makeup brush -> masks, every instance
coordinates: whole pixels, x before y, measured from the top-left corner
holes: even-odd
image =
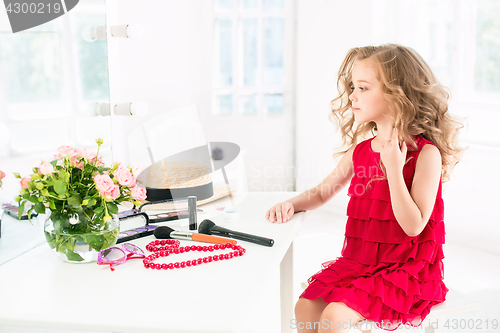
[[[210,235],[219,235],[249,242],[269,247],[271,247],[274,245],[274,241],[275,240],[258,236],[235,231],[215,225],[215,223],[208,219],[204,219],[199,226],[198,231],[203,234]]]
[[[224,244],[229,243],[236,244],[238,243],[234,240],[208,235],[186,231],[177,231],[167,226],[160,226],[154,230],[154,236],[159,239],[168,239],[191,240],[201,242],[211,243],[218,244]]]

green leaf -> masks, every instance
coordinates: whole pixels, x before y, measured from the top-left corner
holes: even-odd
[[[107,248],[115,244],[116,240],[118,236],[118,229],[115,229],[108,233],[104,233],[103,235],[105,239],[104,243],[102,248]]]
[[[32,195],[27,199],[33,203],[37,203],[38,202],[38,198],[34,195]]]
[[[45,232],[45,236],[48,243],[51,249],[54,249],[56,246],[56,241],[54,237],[53,237],[51,233],[47,232]]]
[[[53,200],[50,200],[49,203],[49,207],[52,211],[56,210],[56,208],[55,204]]]
[[[69,250],[70,249],[66,249],[64,252],[68,259],[74,261],[82,261],[84,260],[79,254]]]
[[[108,204],[107,202],[108,211],[113,214],[118,214],[118,206],[115,204],[111,202],[109,202]]]
[[[18,219],[21,220],[21,218],[24,212],[24,208],[26,203],[26,201],[22,201],[19,207],[18,215]]]
[[[100,251],[103,247],[105,240],[106,239],[102,236],[104,235],[94,235],[90,234],[86,236],[86,243],[89,244],[90,247],[98,251]]]
[[[45,206],[42,204],[44,203],[38,202],[35,206],[34,208],[36,212],[40,214],[44,214],[45,212]]]
[[[73,235],[67,235],[57,234],[55,235],[56,239],[56,251],[61,252],[59,253],[73,252],[75,248],[76,240],[75,240]],[[61,230],[61,223],[59,226],[59,230]]]
[[[103,212],[104,211],[104,207],[100,206],[98,208],[97,206],[94,210],[94,213],[99,214]]]
[[[65,170],[61,170],[58,175],[58,179],[65,181],[63,180],[65,179],[67,172]]]
[[[28,210],[27,215],[28,215],[28,219],[32,225],[31,219],[32,213],[32,212],[34,208],[32,207]]]
[[[82,204],[82,200],[79,194],[76,194],[68,198],[68,204],[72,206],[80,206]]]
[[[21,175],[18,173],[14,172],[13,175],[14,173],[15,178],[22,179]]]
[[[59,196],[64,196],[66,192],[66,184],[60,179],[59,179],[54,182],[54,189]]]

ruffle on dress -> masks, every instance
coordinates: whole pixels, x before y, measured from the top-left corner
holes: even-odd
[[[414,326],[420,325],[430,311],[431,307],[444,301],[448,290],[442,280],[442,266],[441,259],[437,259],[434,265],[424,264],[421,269],[422,261],[411,261],[410,265],[400,264],[394,264],[364,265],[352,260],[341,257],[335,261],[328,263],[324,269],[309,279],[310,286],[304,291],[302,297],[313,299],[320,297],[327,302],[343,302],[366,318],[378,323],[382,328],[393,330],[402,324],[408,324]]]
[[[359,144],[354,150],[353,159],[355,173],[349,187],[348,194],[351,198],[347,210],[348,218],[341,258],[323,264],[323,269],[309,279],[309,285],[301,296],[310,299],[322,298],[327,302],[343,302],[366,318],[378,323],[380,327],[389,330],[395,330],[400,324],[420,325],[430,311],[431,307],[444,301],[448,290],[443,282],[443,257],[442,245],[445,241],[444,210],[440,184],[432,214],[424,230],[417,236],[411,237],[406,234],[397,222],[392,209],[388,184],[381,170],[379,154],[371,151],[371,139]],[[403,176],[410,191],[418,155],[424,145],[430,143],[422,137],[416,137],[417,149],[407,153],[408,161],[403,170]]]
[[[404,240],[408,241],[412,238],[407,236],[396,220],[390,202],[377,199],[371,199],[359,197],[352,197],[347,208],[347,214],[350,218],[358,220],[358,225],[356,225],[356,234],[366,234],[362,239],[371,240],[379,240],[383,242],[388,242],[389,240],[387,236],[396,237],[395,241],[399,242]],[[437,198],[432,212],[428,224],[432,230],[432,235],[428,235],[429,230],[423,230],[421,235],[417,236],[418,240],[430,238],[435,239],[440,244],[444,244],[444,227],[443,218],[444,206],[442,198]],[[369,230],[366,228],[372,228]]]

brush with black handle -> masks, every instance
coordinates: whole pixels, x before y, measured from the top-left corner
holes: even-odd
[[[269,247],[272,247],[274,244],[274,240],[272,239],[262,237],[243,233],[227,229],[216,225],[210,220],[206,219],[201,222],[198,229],[199,233],[209,235],[215,235],[219,236],[228,237],[253,243]]]
[[[201,242],[211,243],[218,244],[225,244],[230,243],[234,244],[238,243],[235,240],[219,237],[204,234],[200,233],[196,233],[188,231],[177,231],[167,226],[160,226],[154,230],[154,236],[159,239],[170,239],[187,240],[191,240]]]

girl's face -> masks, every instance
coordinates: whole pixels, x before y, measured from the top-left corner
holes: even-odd
[[[388,113],[388,107],[382,91],[382,86],[380,82],[377,78],[376,73],[371,61],[367,59],[356,61],[353,67],[352,72],[352,81],[351,94],[348,96],[352,103],[352,107],[355,119],[358,124],[361,124],[373,121],[379,124],[384,120],[386,120],[386,116]]]

